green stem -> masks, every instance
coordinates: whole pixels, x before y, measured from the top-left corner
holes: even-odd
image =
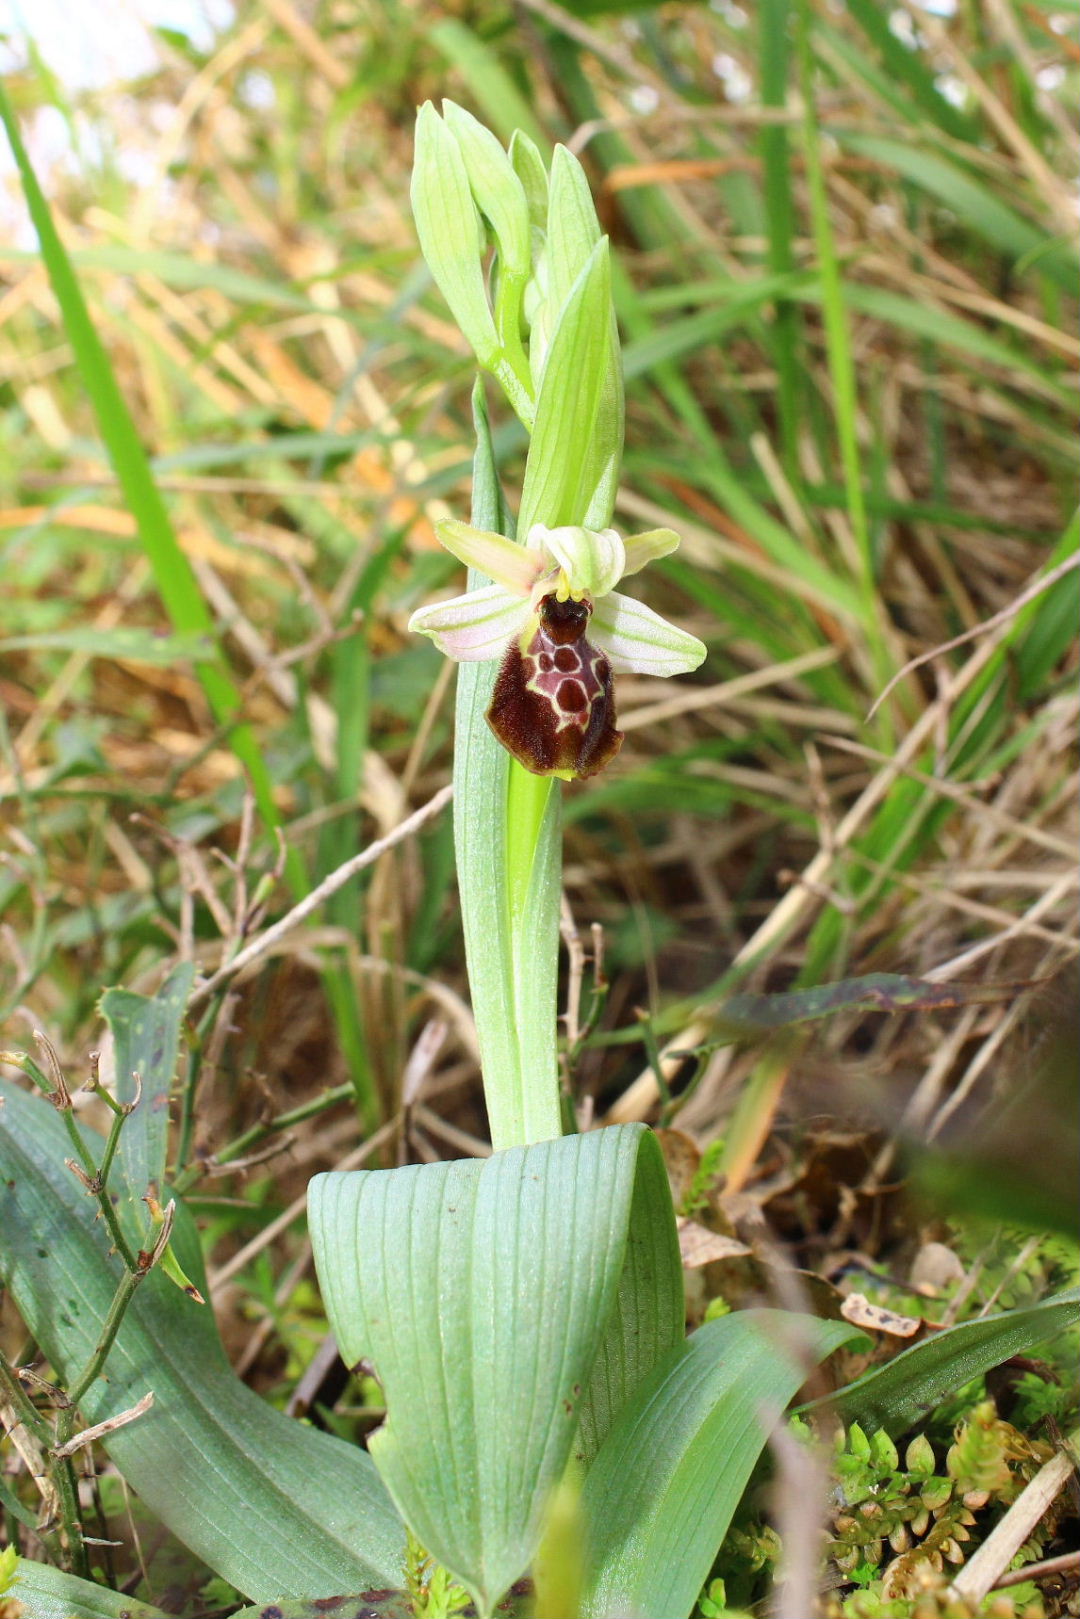
[[[214,1165],[224,1166],[244,1156],[269,1136],[285,1131],[295,1125],[317,1116],[355,1095],[354,1084],[350,1081],[341,1084],[267,1122],[252,1126],[214,1154]],[[202,1167],[188,1166],[172,1178],[172,1190],[181,1197],[203,1177]]]
[[[127,1270],[135,1270],[137,1262],[135,1256],[121,1230],[115,1208],[105,1186],[103,1173],[99,1170],[82,1137],[71,1107],[59,1109],[63,1118],[79,1162],[92,1184],[91,1188],[96,1198],[113,1246],[120,1255]]]
[[[554,783],[552,778],[538,776],[526,770],[515,760],[511,760],[507,790],[506,851],[506,873],[512,924],[520,919],[525,913],[537,852],[537,848]]]
[[[135,1291],[147,1271],[136,1267],[125,1271],[119,1282],[111,1304],[97,1345],[76,1383],[68,1392],[71,1408],[61,1413],[58,1423],[58,1437],[61,1444],[70,1439],[74,1430],[75,1408],[83,1398],[101,1371]]]
[[[110,1125],[110,1129],[96,1178],[101,1183],[103,1195],[119,1142],[121,1132],[129,1114],[121,1110],[114,1110]]]
[[[31,1400],[4,1355],[0,1351],[0,1400],[15,1412],[17,1422],[21,1422],[48,1459],[49,1473],[57,1492],[59,1527],[58,1540],[73,1572],[84,1578],[89,1577],[89,1565],[80,1519],[77,1486],[71,1457],[56,1458],[52,1453],[55,1443],[64,1441],[59,1436],[59,1425],[66,1418],[74,1424],[74,1406],[64,1407],[59,1414],[57,1435]]]
[[[462,922],[492,1143],[496,1150],[558,1137],[562,1133],[556,1036],[561,864],[560,798],[549,779],[532,776],[510,758],[485,722],[495,672],[489,664],[466,664],[459,669],[456,718],[454,831]],[[477,442],[474,470],[472,519],[474,526],[512,534],[512,525],[501,502],[482,391],[478,385],[473,397]],[[487,581],[470,572],[470,589]]]

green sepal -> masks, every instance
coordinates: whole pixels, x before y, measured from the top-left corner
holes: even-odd
[[[418,110],[411,189],[413,215],[425,260],[456,321],[481,365],[491,368],[496,362],[500,342],[487,297],[483,267],[485,244],[482,220],[473,198],[467,168],[458,143],[430,101]]]
[[[534,231],[546,232],[548,213],[549,180],[542,156],[535,142],[521,128],[514,130],[509,147],[509,159],[522,186],[528,209],[530,223]]]
[[[497,140],[464,110],[446,101],[446,122],[429,101],[418,111],[411,193],[414,216],[425,260],[480,365],[494,376],[527,429],[534,419],[532,390],[520,332],[522,302],[531,260],[531,232],[523,187]],[[489,304],[484,268],[486,241],[481,211],[490,223],[501,252],[495,315]]]
[[[602,235],[587,179],[579,161],[565,146],[559,145],[553,150],[547,219],[547,240],[550,266],[549,287],[553,305],[558,310],[566,303],[576,280],[587,263]]]
[[[614,335],[608,245],[604,238],[597,243],[578,276],[559,316],[544,368],[522,490],[518,524],[525,534],[538,521],[550,527],[577,523],[598,531],[608,525],[610,509],[598,518],[597,506],[615,500],[611,472],[621,454],[621,435],[617,441],[614,430],[621,425],[621,412],[613,419],[610,406],[615,360],[612,350]]]

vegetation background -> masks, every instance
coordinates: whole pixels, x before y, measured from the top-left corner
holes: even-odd
[[[783,1241],[824,1309],[854,1290],[915,1320],[950,1321],[1040,1296],[1076,1273],[1069,1188],[1076,1136],[1069,1065],[1076,951],[1077,532],[1075,498],[1077,0],[964,0],[926,10],[908,0],[769,0],[660,6],[242,0],[209,39],[158,28],[153,70],[97,90],[62,83],[24,42],[7,80],[123,402],[152,461],[153,487],[120,489],[123,410],[89,387],[11,181],[0,250],[0,815],[0,999],[8,1047],[46,1030],[74,1081],[101,1040],[97,1001],[109,984],[151,992],[180,956],[209,976],[351,856],[429,802],[449,777],[453,670],[403,626],[421,600],[460,584],[431,524],[467,509],[472,362],[420,263],[407,201],[415,107],[449,94],[507,139],[515,127],[580,154],[613,242],[629,395],[621,527],[674,526],[685,543],[657,569],[659,606],[708,642],[709,662],[683,682],[621,681],[622,754],[606,775],[567,791],[568,1083],[582,1118],[659,1121],[681,1206],[715,1233]],[[392,847],[201,1004],[181,1066],[175,1161],[204,1232],[213,1294],[235,1362],[271,1400],[288,1402],[324,1336],[304,1228],[303,1187],[317,1168],[483,1152],[485,1131],[456,915],[448,811]],[[936,984],[848,990],[829,1021],[731,1043],[714,1012],[729,990],[785,992],[881,972]],[[763,1277],[712,1261],[690,1285],[693,1318],[760,1291]],[[354,1387],[330,1420],[352,1433],[374,1419]],[[769,1571],[762,1519],[734,1582]],[[513,492],[523,443],[505,418],[498,439]],[[1029,1397],[1029,1444],[1048,1414]]]

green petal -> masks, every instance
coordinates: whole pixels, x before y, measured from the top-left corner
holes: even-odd
[[[530,545],[539,528],[543,543],[565,572],[572,592],[578,595],[585,593],[594,600],[611,592],[625,571],[625,554],[622,540],[614,529],[605,529],[599,532],[576,526],[565,526],[549,529],[536,524],[530,532]]]
[[[629,537],[624,541],[626,560],[623,577],[637,573],[649,563],[674,551],[681,543],[680,536],[671,529],[659,528]]]
[[[606,653],[616,673],[635,672],[664,677],[685,673],[698,667],[705,658],[707,649],[701,641],[665,620],[641,602],[613,591],[596,603],[589,630],[590,639]]]
[[[529,550],[497,533],[478,529],[459,521],[447,519],[436,522],[436,532],[441,544],[468,567],[476,569],[516,596],[526,598],[544,569],[543,559],[537,550]]]
[[[435,603],[415,611],[409,622],[410,631],[428,635],[442,652],[456,661],[467,662],[490,660],[501,656],[511,638],[520,633],[530,613],[529,603],[497,584],[473,591],[444,602]]]

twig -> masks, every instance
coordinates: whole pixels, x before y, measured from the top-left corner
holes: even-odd
[[[994,1587],[1068,1479],[1076,1464],[1070,1453],[1062,1451],[1048,1460],[1013,1503],[999,1523],[958,1574],[951,1587],[953,1593],[978,1603]]]
[[[301,901],[195,989],[189,1004],[193,1007],[202,1004],[222,982],[242,970],[268,951],[288,933],[320,908],[325,900],[345,886],[356,873],[379,860],[385,852],[414,833],[443,809],[452,796],[452,786],[448,784],[437,792],[429,801],[382,838],[377,840],[332,872]]]
[[[1080,554],[1074,554],[1030,585],[1017,597],[997,613],[950,640],[939,645],[909,661],[890,679],[873,703],[866,716],[869,721],[897,684],[909,673],[928,662],[1006,623],[1023,607],[1080,564]]]
[[[131,1408],[82,1431],[63,1444],[55,1446],[52,1453],[58,1457],[69,1457],[77,1451],[135,1420],[146,1412],[154,1404],[154,1395],[151,1389]]]
[[[781,1424],[772,1432],[769,1443],[776,1462],[777,1478],[774,1493],[774,1504],[783,1552],[773,1597],[772,1612],[776,1619],[801,1619],[815,1610],[817,1591],[817,1574],[825,1504],[828,1498],[829,1476],[824,1454],[801,1443],[790,1430]]]
[[[303,1213],[307,1205],[307,1191],[298,1196],[284,1211],[266,1226],[243,1248],[222,1265],[209,1279],[209,1291],[213,1296],[228,1281],[269,1245]],[[369,1157],[380,1149],[393,1135],[398,1126],[398,1120],[390,1120],[336,1166],[340,1170],[357,1168]]]
[[[1032,1580],[1037,1580],[1057,1574],[1067,1575],[1080,1573],[1080,1551],[1071,1551],[1030,1564],[1015,1570],[1005,1571],[990,1589],[995,1590],[1003,1589]]]

